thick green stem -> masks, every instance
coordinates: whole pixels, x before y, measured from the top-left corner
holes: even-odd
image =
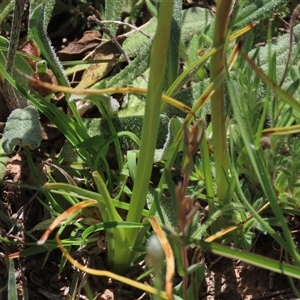
[[[136,174],[136,178],[133,190],[130,206],[126,220],[130,222],[139,222],[142,214],[141,214],[144,206],[152,169],[153,160],[159,124],[161,98],[164,81],[164,72],[166,64],[172,16],[173,1],[161,1],[158,17],[158,25],[151,52],[150,67],[150,72],[147,97],[146,99],[145,116],[143,124],[139,157]],[[131,246],[133,245],[137,234],[137,230],[128,230],[128,233]]]
[[[216,173],[217,195],[218,199],[225,199],[227,188],[227,184],[226,177],[228,169],[228,161],[226,137],[225,118],[224,88],[223,84],[216,88],[215,92],[211,98],[211,111],[212,123],[213,137],[214,153]],[[213,46],[217,48],[219,45],[225,44],[229,21],[229,16],[232,0],[218,0],[217,8]],[[212,83],[225,66],[226,61],[225,52],[225,47],[221,47],[211,58],[211,81]]]

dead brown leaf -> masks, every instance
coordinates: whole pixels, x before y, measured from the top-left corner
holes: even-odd
[[[81,58],[89,52],[95,49],[101,42],[100,40],[101,36],[100,32],[96,31],[86,31],[81,39],[77,41],[70,42],[68,46],[58,52],[58,56],[62,61],[79,59]]]

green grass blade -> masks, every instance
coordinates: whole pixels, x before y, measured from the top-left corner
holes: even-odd
[[[9,268],[8,273],[9,271],[8,278],[8,299],[13,300],[18,300],[18,298],[16,282],[15,274],[14,261],[15,260],[11,259],[9,261]]]
[[[217,88],[216,88],[214,93],[211,97],[211,113],[213,137],[214,154],[217,196],[221,199],[225,199],[228,185],[227,184],[226,178],[228,170],[228,161],[227,146],[225,122],[225,106],[224,85],[222,84]],[[232,1],[219,0],[217,4],[217,10],[213,42],[213,46],[215,47],[226,43],[227,39],[229,20],[230,9]],[[215,53],[211,58],[210,75],[211,73],[210,82],[214,82],[215,79],[226,65],[225,47]],[[213,231],[217,229],[214,227]]]
[[[13,8],[14,6],[14,2],[16,1],[12,0],[5,0],[0,3],[0,26],[4,20]]]
[[[162,1],[160,4],[157,33],[154,38],[151,54],[150,69],[150,73],[147,96],[146,100],[145,115],[142,132],[140,152],[136,175],[136,181],[134,185],[129,211],[126,220],[132,222],[140,221],[141,212],[145,202],[149,181],[151,173],[158,129],[159,121],[159,114],[158,114],[161,102],[161,96],[163,88],[164,78],[164,67],[166,63],[168,45],[171,23],[173,2]],[[130,236],[130,242],[133,246],[137,231]]]
[[[244,251],[215,243],[207,243],[200,241],[193,240],[193,244],[201,246],[200,247],[205,250],[221,256],[236,260],[240,260],[251,265],[255,266],[289,276],[295,278],[300,279],[300,268],[296,266],[291,265],[279,262],[279,261],[271,259],[267,257]]]
[[[300,103],[284,90],[278,86],[275,82],[264,73],[261,68],[257,66],[253,60],[248,57],[245,53],[241,52],[241,54],[257,75],[264,83],[274,91],[277,96],[299,112],[300,112]]]
[[[247,127],[246,123],[243,119],[248,116],[242,116],[240,105],[240,100],[228,76],[228,89],[236,121],[240,130],[249,158],[266,197],[270,201],[270,205],[277,219],[280,224],[286,241],[284,241],[278,234],[274,233],[274,230],[267,225],[251,206],[247,201],[244,203],[253,215],[277,242],[281,244],[290,254],[293,258],[298,266],[300,265],[300,257],[296,248],[285,218],[281,210],[273,187],[269,176],[263,156],[260,149],[255,149],[254,144],[254,138],[251,134],[251,128]]]

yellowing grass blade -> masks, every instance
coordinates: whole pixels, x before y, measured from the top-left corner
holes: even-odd
[[[65,220],[70,216],[79,210],[86,207],[90,206],[94,206],[98,204],[99,203],[95,200],[86,200],[84,201],[74,205],[68,209],[62,214],[56,218],[55,219],[41,237],[38,242],[38,245],[41,245],[45,243],[51,233],[60,223],[61,222]]]
[[[80,95],[97,95],[117,93],[124,93],[143,94],[147,94],[148,89],[142,88],[131,87],[115,88],[110,88],[95,90],[97,89],[74,89],[67,87],[58,85],[50,84],[32,77],[20,71],[19,72],[32,82],[36,83],[43,87],[47,88],[53,91],[59,91],[59,92],[75,94]],[[190,108],[179,101],[164,94],[160,97],[166,102],[184,112],[189,114],[193,114]]]
[[[150,286],[133,280],[116,274],[109,271],[99,270],[94,269],[86,267],[81,264],[74,259],[72,257],[63,246],[60,239],[58,235],[56,235],[56,240],[58,244],[60,249],[65,256],[71,264],[72,264],[77,268],[84,272],[92,275],[108,277],[138,289],[151,294],[158,294],[157,290],[154,288]],[[166,294],[167,293],[162,292],[159,296],[163,299],[169,299]]]
[[[235,230],[239,227],[242,226],[252,219],[253,219],[253,215],[246,219],[246,220],[241,223],[237,225],[231,226],[222,230],[211,236],[205,239],[205,242],[211,242],[215,240],[220,238],[226,234]],[[267,208],[270,204],[270,202],[267,202],[265,205],[258,210],[258,213],[260,213]]]
[[[171,247],[166,237],[157,220],[155,217],[150,217],[149,221],[156,235],[160,242],[165,253],[167,264],[165,282],[165,290],[168,297],[168,299],[173,299],[173,278],[175,270],[175,265],[173,252]]]
[[[251,23],[235,32],[229,37],[229,41],[233,41],[234,40],[238,37],[246,33],[252,29],[256,24],[256,23],[252,22],[254,23]]]
[[[300,125],[293,125],[285,127],[270,128],[263,130],[262,133],[264,135],[283,135],[299,133],[300,131]]]

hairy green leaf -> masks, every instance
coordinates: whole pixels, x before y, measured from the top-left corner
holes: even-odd
[[[31,15],[34,9],[41,4],[44,6],[44,20],[43,18],[44,23],[44,27],[47,28],[51,18],[53,9],[56,1],[54,0],[46,0],[48,1],[42,0],[31,0],[30,3],[30,15]],[[29,39],[31,38],[29,35]]]
[[[150,50],[151,46],[151,43],[148,39],[142,48],[141,46],[138,56],[126,67],[115,76],[107,82],[106,87],[122,87],[131,84],[136,78],[144,73],[147,69],[149,65]]]
[[[41,3],[33,10],[29,20],[29,28],[32,35],[34,41],[40,49],[49,66],[50,66],[58,81],[60,85],[69,86],[69,82],[65,74],[61,64],[54,50],[46,33],[46,30],[44,18],[44,7]]]
[[[123,1],[121,0],[106,0],[105,3],[105,19],[107,20],[118,21],[120,20],[123,7]],[[118,26],[118,24],[106,24],[106,26],[110,31],[113,36],[115,37]]]
[[[139,137],[141,137],[141,133],[144,117],[143,113],[142,115],[137,115],[117,117],[111,118],[117,132],[123,131],[127,131],[132,132]],[[87,129],[88,134],[92,137],[98,135],[102,136],[106,139],[111,136],[110,128],[107,120],[103,119],[93,118],[95,119],[84,119],[83,121]],[[167,134],[167,129],[169,118],[163,115],[162,114],[160,118],[159,131],[157,141],[157,147],[162,148],[165,142]],[[127,138],[122,137],[120,142],[123,149],[132,149],[137,147],[135,142]]]
[[[182,19],[181,38],[183,42],[187,42],[190,41],[194,34],[196,34],[202,32],[209,27],[209,31],[211,34],[213,30],[213,26],[214,17],[210,10],[196,7],[182,11]]]
[[[9,117],[8,117],[3,136],[3,141],[2,146],[5,152],[9,154],[12,153],[13,149],[16,145],[27,146],[31,149],[38,148],[42,140],[42,134],[40,125],[38,112],[36,108],[32,106],[29,106],[23,109],[17,109],[13,110]]]
[[[286,0],[269,0],[253,1],[249,0],[251,1],[245,1],[241,2],[242,4],[242,9],[239,10],[237,15],[235,19],[234,30],[241,28],[253,22],[258,21],[265,17],[269,14],[273,12],[281,6],[286,3]]]

